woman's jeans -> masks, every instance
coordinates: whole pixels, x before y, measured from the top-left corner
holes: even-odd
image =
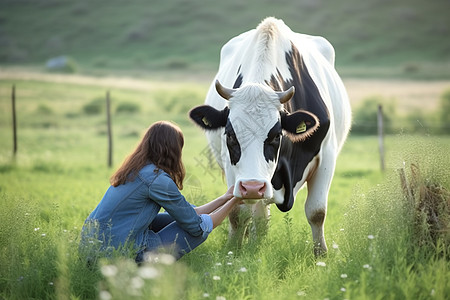
[[[206,240],[206,238],[201,235],[196,237],[191,235],[179,226],[175,220],[167,213],[163,212],[158,214],[152,223],[150,224],[149,229],[156,233],[162,241],[162,246],[169,249],[170,253],[177,259],[181,258],[183,255],[188,253]],[[136,262],[142,262],[145,257],[145,253],[149,251],[148,248],[146,250],[139,252],[136,258]],[[156,249],[151,249],[151,251]]]

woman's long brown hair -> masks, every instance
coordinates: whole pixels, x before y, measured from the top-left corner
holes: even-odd
[[[152,163],[158,168],[166,172],[174,181],[180,190],[183,188],[183,182],[185,175],[185,169],[182,160],[182,150],[184,143],[184,138],[180,128],[176,125],[166,121],[160,121],[151,125],[134,151],[124,161],[118,170],[110,177],[110,183],[115,187],[135,179],[141,169],[147,164]]]

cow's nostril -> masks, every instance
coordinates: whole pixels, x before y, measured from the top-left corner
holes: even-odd
[[[267,188],[267,186],[265,182],[255,181],[247,181],[243,182],[240,182],[239,186],[242,197],[252,199],[250,198],[257,199],[262,198]]]
[[[260,188],[259,192],[261,195],[262,196],[263,196],[266,190],[266,184],[265,182],[261,188]]]

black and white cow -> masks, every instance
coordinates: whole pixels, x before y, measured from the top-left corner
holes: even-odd
[[[234,195],[246,199],[261,199],[261,201],[248,201],[254,214],[269,216],[268,204],[275,203],[281,211],[286,212],[292,208],[296,194],[306,182],[308,192],[305,204],[305,212],[312,231],[316,255],[327,251],[324,235],[324,224],[327,208],[328,195],[338,154],[342,147],[350,128],[351,120],[351,111],[346,90],[334,67],[334,48],[325,38],[295,33],[280,20],[270,17],[262,21],[258,27],[233,38],[222,47],[219,69],[206,97],[205,105],[199,106],[191,110],[190,117],[205,130],[212,151],[225,174],[228,186],[234,185]],[[236,231],[238,211],[230,215],[231,232]]]

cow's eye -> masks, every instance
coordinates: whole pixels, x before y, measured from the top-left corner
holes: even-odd
[[[228,123],[225,129],[227,147],[229,151],[231,163],[235,166],[239,160],[241,155],[241,151],[240,146],[233,128],[231,124],[232,123]]]

